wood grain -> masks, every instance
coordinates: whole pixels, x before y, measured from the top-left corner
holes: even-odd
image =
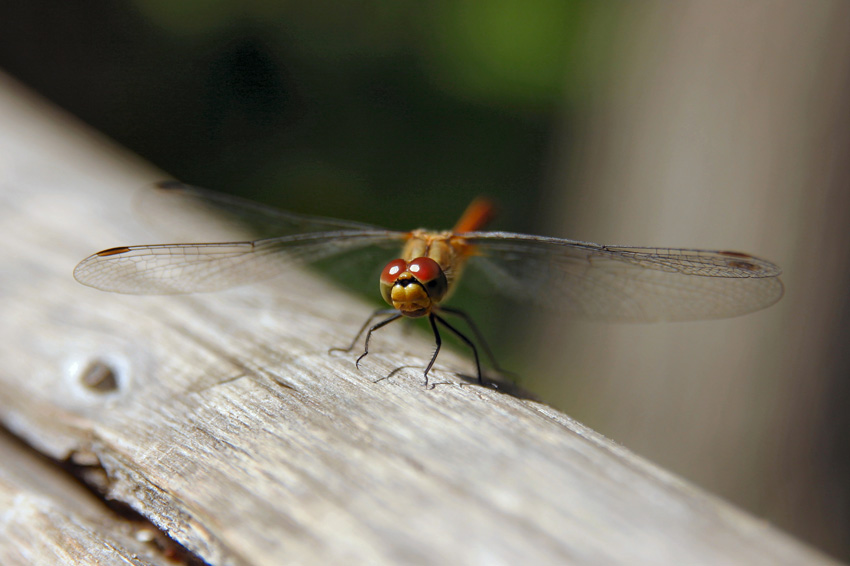
[[[5,433],[0,433],[0,510],[0,564],[7,566],[22,566],[64,564],[102,566],[146,566],[167,563],[170,541],[147,522],[112,510],[59,467],[38,455]]]
[[[172,297],[136,297],[103,293],[78,285],[70,275],[75,264],[90,253],[113,246],[156,242],[135,219],[130,204],[134,189],[163,176],[34,101],[5,78],[0,89],[0,219],[5,235],[0,244],[5,323],[0,328],[0,415],[5,426],[45,455],[105,468],[107,497],[127,503],[210,564],[259,565],[298,564],[827,564],[830,559],[645,461],[544,404],[472,384],[456,375],[473,373],[472,360],[444,352],[432,377],[442,384],[429,391],[422,386],[421,371],[433,347],[427,338],[389,330],[375,339],[372,353],[357,371],[351,354],[328,354],[328,348],[348,342],[372,307],[307,272],[291,272],[270,283],[215,294]],[[83,380],[96,367],[114,375],[116,387],[94,388]],[[389,379],[375,381],[408,364]]]

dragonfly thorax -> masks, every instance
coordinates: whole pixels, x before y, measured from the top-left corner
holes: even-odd
[[[434,260],[426,257],[420,257],[408,262],[402,259],[392,260],[382,271],[380,285],[383,298],[403,315],[414,318],[424,316],[430,313],[432,308],[444,298],[448,289],[447,279],[442,269]]]

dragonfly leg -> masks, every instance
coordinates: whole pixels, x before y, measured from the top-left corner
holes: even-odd
[[[336,347],[328,349],[328,353],[337,351],[344,352],[349,352],[353,350],[362,335],[369,327],[374,319],[381,316],[399,312],[394,309],[378,309],[372,313],[361,327],[357,333],[349,346],[344,348],[340,347]]]
[[[367,332],[364,344],[364,351],[357,359],[355,363],[356,366],[359,370],[359,364],[362,359],[368,355],[369,351],[369,343],[373,332],[395,321],[402,317],[402,314],[393,310],[393,315],[371,326]],[[370,321],[375,317],[373,316],[368,320]]]
[[[473,351],[476,367],[478,382],[483,385],[483,380],[480,363],[478,351],[476,346],[470,339],[440,316],[432,313],[430,318],[436,334],[436,327],[433,320],[435,320],[444,326],[466,344]],[[428,367],[429,370],[436,357],[436,351],[434,357]],[[439,337],[437,334],[438,344],[438,351],[439,349]],[[426,380],[427,378],[427,369],[426,371]]]
[[[428,374],[435,362],[440,351],[442,342],[441,337],[436,322],[440,318],[432,312],[429,315],[428,319],[434,335],[436,347],[432,356],[424,371],[425,385],[426,389],[428,386]]]
[[[481,332],[468,313],[462,310],[448,307],[440,306],[440,312],[451,314],[464,320],[467,325],[471,330],[476,340],[483,350],[493,368],[501,374],[517,377],[515,373],[503,369],[498,363],[488,343]],[[464,338],[461,334],[460,336],[463,340]],[[479,379],[481,374],[479,369]]]

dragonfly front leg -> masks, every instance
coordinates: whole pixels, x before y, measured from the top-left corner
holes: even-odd
[[[433,312],[429,315],[428,319],[434,335],[436,345],[435,350],[424,372],[425,383],[425,387],[428,388],[428,374],[435,362],[440,351],[442,342],[441,337],[436,322],[438,318]]]
[[[364,344],[364,352],[357,358],[355,365],[359,370],[359,364],[362,359],[368,355],[369,351],[369,345],[373,332],[395,321],[402,317],[402,314],[394,310],[388,312],[394,313],[389,317],[371,326],[367,332]],[[382,311],[378,311],[371,316],[367,321],[367,326],[378,314],[386,314],[386,310]],[[355,343],[364,330],[362,328],[355,339]],[[349,350],[353,348],[353,343]]]
[[[369,327],[373,320],[379,316],[386,315],[398,312],[394,309],[378,309],[372,313],[358,331],[354,338],[349,346],[344,348],[340,347],[333,347],[328,350],[329,353],[337,351],[346,352],[353,350],[362,335]],[[373,330],[376,328],[372,328],[370,332]]]

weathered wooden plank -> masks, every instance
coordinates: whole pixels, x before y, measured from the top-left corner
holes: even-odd
[[[78,285],[70,276],[75,263],[93,251],[115,245],[150,242],[152,236],[135,222],[130,205],[132,190],[158,176],[81,134],[78,128],[23,100],[8,84],[0,93],[0,155],[5,155],[0,190],[0,217],[6,237],[0,243],[5,322],[0,333],[0,416],[7,427],[50,456],[104,466],[108,496],[126,502],[212,564],[351,563],[390,564],[642,564],[827,564],[829,559],[766,525],[659,469],[545,405],[466,383],[455,372],[472,372],[471,361],[445,352],[432,376],[445,384],[423,389],[420,372],[432,347],[428,341],[389,330],[375,339],[373,353],[357,372],[351,355],[328,354],[327,347],[347,343],[370,309],[308,272],[291,272],[274,282],[217,294],[180,297],[130,297],[101,293]],[[93,368],[104,368],[115,375],[115,387],[102,390],[85,383]],[[414,366],[376,384],[378,378],[405,364]]]
[[[114,565],[128,565],[145,566],[173,564],[156,543],[165,538],[146,522],[128,518],[115,513],[66,473],[11,438],[3,432],[0,436],[0,541],[0,564],[8,566],[58,565],[63,564],[103,566]]]

